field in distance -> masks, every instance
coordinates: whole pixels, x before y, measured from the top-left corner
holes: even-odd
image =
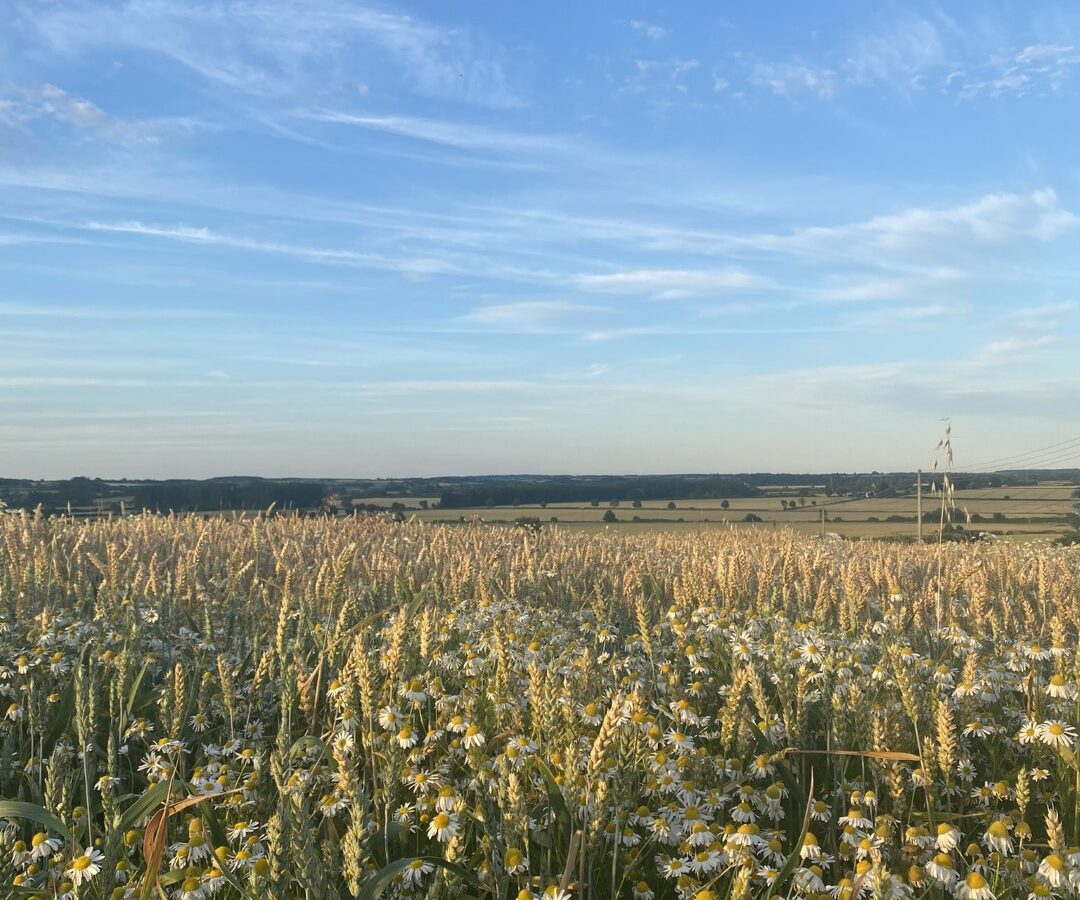
[[[455,509],[437,507],[438,497],[380,497],[359,501],[431,522],[482,521],[495,524],[512,524],[523,517],[572,529],[630,528],[644,530],[675,530],[708,527],[787,528],[806,533],[820,533],[825,512],[825,531],[848,537],[913,537],[917,534],[916,497],[827,496],[822,485],[792,485],[765,489],[759,497],[719,499],[652,500],[591,503],[559,503],[474,507]],[[956,491],[953,521],[970,533],[984,532],[1020,540],[1055,537],[1070,529],[1065,516],[1076,512],[1075,484],[1049,481],[1035,484]],[[940,494],[932,494],[928,480],[923,493],[924,537],[936,535],[941,504]]]

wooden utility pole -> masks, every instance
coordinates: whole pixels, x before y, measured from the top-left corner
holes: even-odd
[[[917,540],[922,543],[922,474],[920,468],[917,474]]]

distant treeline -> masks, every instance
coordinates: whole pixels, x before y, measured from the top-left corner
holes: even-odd
[[[264,480],[240,481],[199,481],[172,480],[138,485],[132,488],[132,508],[167,511],[194,510],[209,511],[221,509],[236,510],[265,509],[273,505],[282,508],[308,508],[321,506],[326,493],[326,487],[321,482]]]
[[[273,504],[278,509],[383,509],[387,499],[397,502],[423,497],[420,503],[452,509],[475,507],[623,501],[673,501],[699,499],[730,499],[760,496],[766,488],[784,488],[771,496],[908,496],[914,492],[915,473],[869,473],[805,474],[775,473],[614,476],[516,475],[386,479],[272,479],[249,476],[232,476],[200,480],[139,480],[78,477],[60,480],[0,479],[0,502],[10,507],[56,513],[71,509],[78,513],[129,510],[175,511],[264,510]],[[1047,478],[1080,484],[1080,469],[1015,471],[986,474],[951,473],[952,483],[959,489],[1030,485]],[[924,473],[924,486],[940,480],[940,474]],[[363,502],[379,497],[377,505]]]
[[[308,480],[277,480],[246,478],[126,482],[78,477],[66,480],[38,481],[0,479],[0,501],[12,508],[35,509],[40,507],[46,513],[63,512],[70,508],[76,511],[117,510],[122,504],[127,511],[149,510],[167,512],[267,509],[273,504],[282,509],[320,507],[327,493],[325,483]]]
[[[758,495],[759,490],[743,481],[720,477],[689,478],[684,476],[624,477],[611,477],[551,479],[514,482],[493,481],[474,485],[465,485],[445,490],[440,494],[440,506],[444,508],[460,508],[525,504],[585,502],[619,500],[642,500],[715,499],[750,497]]]

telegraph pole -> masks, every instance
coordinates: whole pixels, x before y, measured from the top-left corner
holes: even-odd
[[[920,468],[917,474],[917,539],[921,544],[922,540],[922,474]]]

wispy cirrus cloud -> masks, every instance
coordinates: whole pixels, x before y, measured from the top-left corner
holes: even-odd
[[[357,250],[347,246],[323,246],[260,238],[220,231],[203,226],[190,226],[185,224],[163,225],[136,220],[118,221],[91,220],[83,222],[51,223],[86,231],[128,235],[172,241],[211,248],[216,247],[284,256],[310,263],[399,273],[409,279],[424,280],[437,276],[482,277],[504,280],[534,283],[556,281],[555,273],[509,260],[469,251],[455,251],[443,246],[428,253],[399,251],[394,253]]]
[[[1007,377],[990,377],[987,370],[1004,365],[1004,360],[981,356],[945,361],[933,367],[921,362],[894,362],[798,368],[751,377],[731,386],[751,402],[784,396],[784,408],[792,412],[829,410],[834,415],[841,409],[853,415],[875,411],[901,415],[926,410],[928,403],[941,410],[963,410],[968,421],[987,416],[991,422],[1000,422],[1005,416],[1013,421],[1032,421],[1061,410],[1080,389],[1080,376],[1035,374],[1010,365]],[[962,471],[965,463],[958,457],[957,465]]]
[[[692,57],[674,57],[665,59],[636,58],[631,73],[623,81],[618,94],[641,97],[655,110],[664,111],[672,106],[674,97],[688,98],[692,93],[690,80],[701,67],[700,59]]]
[[[413,276],[423,277],[452,271],[456,268],[445,259],[430,257],[394,258],[386,255],[341,248],[309,246],[286,242],[262,240],[219,232],[205,227],[181,225],[160,225],[134,221],[90,221],[74,226],[90,231],[124,234],[177,241],[185,243],[288,256],[312,262],[394,271]]]
[[[800,95],[830,99],[854,88],[887,88],[905,96],[924,91],[969,100],[982,96],[996,98],[1059,93],[1065,89],[1080,65],[1080,50],[1069,42],[1007,43],[1011,30],[969,28],[940,12],[930,15],[907,14],[851,34],[847,42],[817,58],[768,59],[745,51],[734,54],[748,85],[769,90],[774,94],[794,98]]]
[[[30,132],[43,125],[53,125],[65,129],[65,135],[132,145],[156,142],[165,137],[188,136],[212,129],[211,123],[189,116],[156,116],[134,119],[112,116],[94,102],[50,83],[26,85],[8,83],[0,86],[0,129],[5,127]]]
[[[861,228],[882,246],[898,246],[945,237],[971,238],[980,241],[995,243],[1021,238],[1050,241],[1080,225],[1080,218],[1063,207],[1056,192],[1047,187],[1026,194],[1010,193],[986,194],[974,201],[952,207],[935,209],[916,207],[899,213],[874,217]]]
[[[909,329],[913,326],[921,325],[928,326],[950,317],[956,317],[969,311],[969,307],[965,305],[940,303],[926,303],[884,307],[862,311],[851,317],[849,323],[853,329],[861,331],[887,331],[899,328]]]
[[[519,106],[523,102],[509,84],[504,53],[467,29],[439,26],[421,18],[342,0],[265,0],[259,3],[218,4],[204,0],[94,0],[59,0],[55,3],[22,6],[15,12],[28,37],[42,41],[53,53],[70,55],[110,48],[126,48],[168,59],[216,85],[254,97],[286,97],[302,90],[326,93],[332,89],[360,92],[388,58],[417,93],[432,97],[459,100],[500,108]]]
[[[1054,44],[1032,44],[1015,51],[997,54],[985,65],[965,77],[958,77],[959,95],[966,99],[973,99],[981,95],[996,97],[1009,96],[1013,97],[1062,92],[1080,65],[1080,51],[1074,45]]]
[[[965,279],[965,273],[948,267],[940,267],[924,273],[909,275],[870,277],[861,276],[847,277],[834,277],[831,284],[822,290],[821,297],[837,303],[890,301],[910,298],[953,286]]]
[[[564,300],[529,300],[476,307],[460,317],[456,321],[488,328],[530,332],[550,331],[572,320],[615,312],[613,307],[603,305],[578,303]]]
[[[949,57],[940,24],[922,16],[908,16],[895,21],[885,28],[859,33],[849,54],[843,61],[840,67],[846,82],[863,85],[885,85],[904,93],[924,87],[927,73],[949,65]]]
[[[476,150],[510,154],[533,153],[568,153],[572,148],[572,142],[562,137],[539,134],[518,133],[474,124],[401,115],[365,115],[325,110],[299,110],[294,115],[298,118],[314,121],[355,127],[463,150]]]
[[[661,299],[676,299],[688,296],[760,288],[768,285],[766,279],[740,268],[731,267],[720,269],[701,270],[681,269],[626,269],[608,273],[578,275],[575,280],[576,285],[585,290],[616,293],[646,294]]]
[[[89,100],[75,96],[52,84],[43,84],[34,87],[12,86],[4,92],[7,96],[0,96],[0,123],[23,126],[37,119],[52,119],[79,129],[98,128],[107,124],[108,118],[102,109]]]
[[[688,338],[708,336],[752,336],[765,337],[798,336],[812,334],[830,334],[851,330],[850,326],[819,326],[811,325],[786,327],[782,326],[759,326],[691,328],[691,327],[655,324],[586,332],[582,339],[589,342],[605,342],[661,335]]]
[[[12,319],[59,319],[64,320],[79,319],[116,321],[175,319],[180,320],[225,319],[234,317],[235,313],[224,310],[213,310],[190,307],[178,308],[144,307],[112,307],[87,305],[18,302],[0,300],[0,316]]]
[[[746,54],[739,54],[739,58],[747,68],[746,78],[750,85],[767,88],[775,95],[790,97],[807,94],[821,98],[831,98],[837,93],[839,81],[837,72],[826,66],[819,66],[808,64],[801,60],[789,61],[771,61],[755,58]]]
[[[731,237],[731,241],[753,248],[802,254],[838,253],[849,259],[859,258],[889,260],[882,253],[894,254],[893,259],[900,260],[918,251],[932,256],[936,253],[989,244],[1005,244],[1011,241],[1052,241],[1080,226],[1080,217],[1066,208],[1052,188],[1040,188],[1027,193],[1005,192],[984,194],[970,201],[949,206],[916,206],[845,224],[801,227],[786,233],[761,233]]]
[[[643,34],[650,39],[656,41],[664,39],[668,34],[667,29],[659,25],[638,19],[632,19],[629,23],[631,28],[635,31]]]

